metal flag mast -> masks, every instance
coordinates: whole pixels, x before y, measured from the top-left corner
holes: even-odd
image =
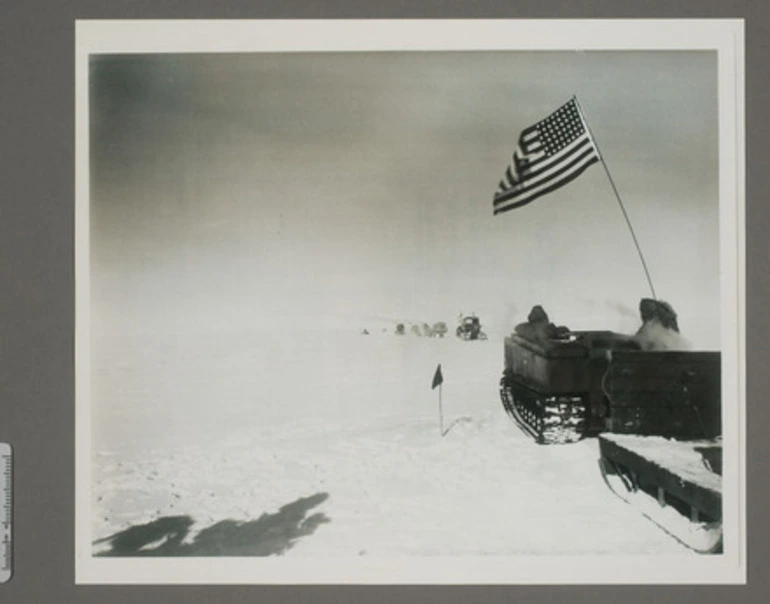
[[[638,253],[649,285],[651,290],[653,299],[657,299],[655,291],[648,269],[645,259],[626,210],[623,204],[616,186],[606,163],[603,155],[591,131],[590,127],[576,95],[573,95],[573,99],[590,138],[596,150],[602,165],[603,166],[625,219],[629,229]]]

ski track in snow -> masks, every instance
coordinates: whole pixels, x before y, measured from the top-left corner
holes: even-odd
[[[666,554],[690,552],[608,491],[598,469],[598,441],[591,438],[572,445],[539,446],[519,431],[503,411],[497,390],[503,355],[501,338],[478,342],[410,337],[307,334],[274,336],[209,339],[195,345],[173,342],[106,342],[99,345],[94,377],[91,513],[94,542],[135,526],[170,516],[189,516],[194,522],[184,541],[190,542],[199,531],[225,519],[248,523],[303,497],[325,492],[329,497],[307,512],[327,517],[312,533],[294,540],[285,556],[415,556],[438,555]],[[441,362],[445,380],[442,399],[445,436],[439,430],[438,391],[429,387],[437,363]]]

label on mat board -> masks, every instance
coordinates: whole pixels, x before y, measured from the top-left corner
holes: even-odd
[[[12,535],[11,531],[12,511],[12,451],[9,444],[0,442],[0,583],[5,583],[10,579],[12,572]]]

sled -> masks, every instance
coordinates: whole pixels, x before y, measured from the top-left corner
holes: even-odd
[[[645,516],[684,545],[697,552],[706,554],[721,553],[723,544],[722,527],[721,441],[717,439],[694,441],[679,441],[656,436],[644,436],[624,434],[604,434],[599,436],[600,454],[599,464],[603,479],[614,494],[637,509]]]

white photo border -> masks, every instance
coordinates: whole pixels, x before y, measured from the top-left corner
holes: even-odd
[[[76,302],[75,582],[79,584],[630,584],[733,584],[746,582],[746,557],[745,230],[745,146],[744,21],[739,19],[614,20],[367,20],[77,21],[75,54],[76,164],[75,242]],[[723,418],[724,465],[723,482],[725,553],[717,556],[604,556],[425,558],[286,559],[280,558],[94,558],[91,552],[91,432],[89,322],[89,182],[88,63],[91,54],[358,51],[522,51],[626,50],[712,50],[718,55],[719,162],[722,382]]]

